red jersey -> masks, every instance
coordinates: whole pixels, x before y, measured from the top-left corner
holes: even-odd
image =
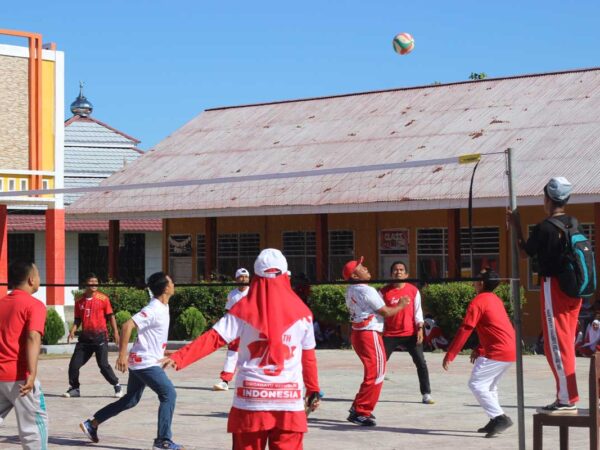
[[[516,342],[514,328],[510,321],[501,299],[493,293],[484,292],[477,295],[468,306],[465,317],[448,350],[446,358],[451,362],[462,348],[472,331],[476,329],[480,341],[479,356],[498,361],[511,362],[516,361]]]
[[[86,298],[84,294],[75,300],[74,319],[81,319],[81,332],[79,336],[79,342],[86,343],[99,343],[108,341],[107,316],[113,314],[112,306],[107,295],[97,291],[93,293],[91,300]]]
[[[27,339],[29,331],[36,331],[43,335],[45,326],[46,308],[42,302],[22,290],[16,289],[0,300],[0,382],[12,382],[27,379]]]
[[[391,317],[385,318],[383,335],[390,337],[406,337],[415,335],[417,332],[417,325],[423,323],[423,317],[420,293],[416,286],[406,282],[402,288],[397,288],[393,285],[386,285],[380,291],[387,306],[396,306],[402,296],[406,296],[410,297],[410,304],[395,315]]]

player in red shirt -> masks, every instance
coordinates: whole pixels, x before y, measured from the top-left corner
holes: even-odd
[[[107,321],[110,321],[116,345],[119,346],[119,334],[109,297],[98,291],[98,279],[95,274],[89,273],[84,277],[85,289],[84,293],[75,299],[74,320],[67,341],[74,339],[75,332],[81,325],[81,332],[69,365],[69,389],[62,395],[67,398],[80,397],[80,387],[79,376],[80,368],[87,363],[91,356],[95,354],[97,364],[102,375],[114,387],[114,396],[118,398],[122,397],[123,392],[118,379],[108,361],[108,338]]]
[[[469,383],[469,387],[480,404],[490,418],[488,423],[477,431],[486,434],[485,438],[490,438],[512,426],[512,421],[504,412],[499,404],[497,386],[501,378],[516,359],[516,348],[515,333],[501,299],[493,293],[499,282],[499,275],[490,268],[485,268],[481,273],[481,280],[473,282],[477,294],[468,307],[462,323],[453,340],[443,361],[443,370],[448,370],[449,366],[463,346],[474,329],[477,331],[480,343],[479,347],[473,350],[470,356],[470,360],[474,365]]]
[[[47,449],[48,441],[48,418],[43,394],[37,376],[38,357],[45,325],[46,309],[44,304],[31,295],[39,290],[40,278],[37,267],[32,263],[16,261],[9,266],[8,281],[11,293],[0,300],[0,373],[0,424],[14,407],[22,449],[34,450]]]
[[[407,266],[403,261],[394,261],[390,268],[391,277],[399,281],[398,282],[386,285],[380,291],[387,306],[395,306],[403,296],[408,296],[411,300],[409,305],[394,316],[385,318],[384,325],[383,339],[386,355],[388,361],[392,353],[399,345],[403,346],[411,356],[417,370],[423,404],[435,404],[431,394],[431,389],[427,364],[423,352],[424,328],[424,321],[420,293],[416,286],[401,281],[409,277]]]

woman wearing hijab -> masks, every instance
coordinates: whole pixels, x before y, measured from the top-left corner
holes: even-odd
[[[599,346],[600,342],[600,320],[596,319],[592,323],[588,325],[584,339],[582,344],[577,347],[577,350],[584,356],[590,356],[595,353]]]

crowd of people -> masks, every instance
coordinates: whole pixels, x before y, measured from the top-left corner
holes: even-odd
[[[137,405],[148,386],[159,398],[158,420],[153,449],[180,450],[185,447],[174,442],[171,429],[177,394],[166,369],[183,370],[225,345],[228,353],[215,390],[227,390],[237,370],[233,403],[228,416],[227,431],[232,434],[233,449],[301,449],[309,413],[320,407],[321,397],[315,348],[323,333],[306,304],[292,289],[286,259],[278,249],[264,249],[256,259],[252,278],[248,270],[240,267],[234,276],[240,285],[228,295],[225,315],[208,331],[174,353],[165,355],[170,320],[169,302],[176,290],[172,279],[161,271],[146,280],[152,299],[118,331],[109,298],[98,291],[98,279],[93,273],[85,276],[85,290],[75,303],[75,321],[69,332],[68,341],[82,328],[68,370],[69,387],[63,397],[80,397],[79,369],[94,355],[103,376],[114,388],[115,401],[97,410],[79,426],[90,441],[100,442],[99,428],[110,419]],[[348,282],[345,298],[351,321],[351,344],[364,368],[363,380],[349,408],[348,421],[360,426],[376,427],[375,410],[385,378],[387,361],[399,347],[409,352],[417,371],[422,404],[434,404],[423,345],[447,349],[442,368],[447,371],[473,331],[478,332],[479,344],[470,354],[473,369],[467,385],[490,420],[477,431],[488,437],[499,435],[513,424],[500,405],[498,383],[516,359],[515,331],[500,298],[493,293],[501,277],[489,267],[484,267],[474,284],[476,295],[468,306],[462,324],[451,343],[435,332],[435,321],[424,316],[419,289],[406,281],[410,273],[406,261],[394,261],[390,268],[391,283],[378,290],[368,285],[371,276],[363,258],[346,262],[342,275]],[[537,256],[542,278],[541,304],[545,353],[556,380],[556,395],[553,402],[538,410],[548,414],[576,414],[578,395],[575,377],[575,333],[581,299],[566,293],[559,279],[565,243],[564,227],[576,227],[577,222],[563,211],[572,187],[565,178],[552,178],[544,189],[544,205],[548,217],[534,228],[527,240],[523,237],[517,212],[508,211],[507,218],[517,234],[522,256]],[[0,303],[0,422],[13,408],[18,420],[19,435],[23,449],[46,449],[48,441],[48,417],[37,371],[38,359],[46,314],[46,307],[32,296],[40,286],[39,272],[34,263],[17,261],[10,264],[8,276],[11,291]],[[600,344],[600,320],[593,320],[578,347],[578,352],[592,354]],[[116,369],[121,373],[129,372],[126,393],[108,362],[108,324],[119,348]],[[138,336],[130,350],[127,345],[134,330]]]

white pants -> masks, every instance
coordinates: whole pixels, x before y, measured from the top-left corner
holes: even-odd
[[[25,396],[20,396],[19,390],[19,386],[25,383],[25,380],[14,382],[0,382],[0,424],[12,409],[16,410],[15,411],[21,444],[23,449],[28,450],[46,450],[48,443],[48,417],[46,411],[44,398],[39,381],[35,381],[33,390]]]
[[[513,363],[509,362],[497,361],[483,357],[478,357],[475,362],[468,385],[474,395],[481,406],[489,417],[493,418],[504,414],[498,399],[497,385],[500,379]]]

